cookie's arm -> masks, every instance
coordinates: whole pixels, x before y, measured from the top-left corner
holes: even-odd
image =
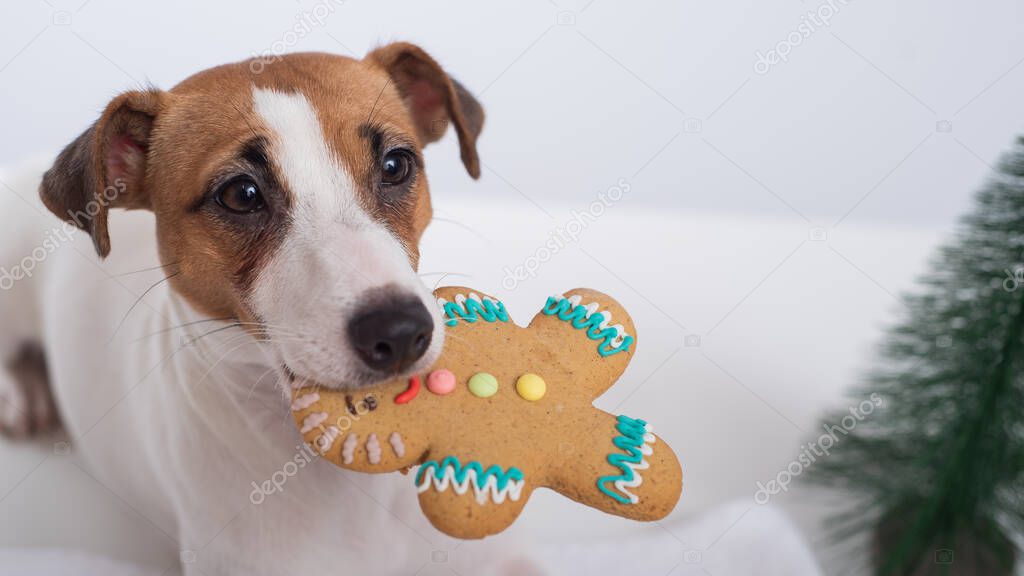
[[[448,328],[477,325],[491,325],[511,330],[515,328],[504,305],[500,300],[481,291],[466,287],[454,286],[448,286],[435,289],[434,294],[441,318]]]
[[[663,440],[652,433],[648,424],[642,420],[621,416],[617,417],[595,409],[590,416],[580,422],[585,424],[584,428],[576,430],[572,440],[564,441],[556,454],[549,483],[551,488],[572,499],[604,511],[637,520],[651,521],[663,518],[672,511],[680,496],[682,485],[682,471],[674,452]]]
[[[394,401],[394,397],[404,392],[408,383],[394,382],[363,393],[321,392],[314,388],[298,389],[293,394],[292,411],[294,419],[305,441],[318,453],[340,467],[365,472],[390,472],[407,468],[418,463],[428,448],[428,439],[421,434],[413,434],[409,422],[409,410]]]
[[[587,366],[591,376],[574,384],[589,389],[588,399],[594,399],[614,383],[626,368],[636,348],[636,332],[631,318],[622,306],[609,296],[597,291],[584,288],[577,288],[564,293],[550,296],[530,323],[529,328],[552,349],[557,349],[560,360],[566,365]]]

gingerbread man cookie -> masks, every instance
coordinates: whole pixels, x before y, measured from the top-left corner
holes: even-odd
[[[479,538],[502,531],[516,519],[535,488],[547,487],[583,504],[636,520],[659,520],[673,509],[681,492],[682,474],[678,460],[670,448],[654,434],[644,420],[607,414],[591,403],[617,380],[628,364],[636,347],[635,329],[624,309],[612,298],[592,290],[578,289],[551,298],[525,329],[512,323],[501,301],[468,288],[446,287],[435,292],[446,326],[446,343],[440,359],[428,373],[350,392],[293,384],[293,415],[303,437],[324,457],[342,468],[373,473],[403,470],[418,466],[412,475],[423,511],[436,528],[458,538]]]

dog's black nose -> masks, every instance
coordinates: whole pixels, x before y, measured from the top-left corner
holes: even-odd
[[[433,319],[421,301],[417,299],[382,305],[377,305],[356,315],[347,328],[353,346],[361,359],[370,367],[376,370],[393,373],[399,372],[411,365],[423,355],[431,342],[433,326]]]

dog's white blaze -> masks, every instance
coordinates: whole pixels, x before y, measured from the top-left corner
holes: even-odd
[[[254,109],[275,136],[271,145],[274,161],[281,169],[287,185],[294,195],[296,200],[292,215],[296,225],[319,223],[340,220],[359,225],[369,223],[370,219],[357,203],[355,186],[349,174],[339,165],[326,142],[316,111],[301,93],[284,93],[273,90],[256,88],[253,92]]]
[[[291,222],[281,245],[257,276],[252,288],[251,305],[266,323],[283,361],[298,374],[330,386],[350,381],[358,375],[357,359],[347,342],[347,325],[366,291],[389,285],[420,297],[429,310],[433,299],[412,269],[401,243],[379,222],[371,217],[359,203],[356,184],[326,141],[315,109],[302,93],[284,93],[268,89],[253,88],[253,108],[271,134],[269,152],[292,196]],[[431,347],[414,369],[435,361],[443,343],[443,323],[436,320]]]

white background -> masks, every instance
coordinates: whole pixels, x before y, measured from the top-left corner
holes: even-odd
[[[44,0],[0,7],[0,166],[52,153],[82,131],[116,92],[149,84],[167,89],[196,70],[266,52],[285,42],[288,50],[318,50],[357,55],[392,39],[418,42],[479,97],[489,116],[480,144],[484,178],[475,183],[463,173],[452,136],[428,150],[427,159],[437,217],[425,241],[423,273],[457,272],[470,276],[453,278],[502,296],[523,321],[550,291],[587,284],[614,294],[630,309],[641,331],[638,356],[624,380],[598,404],[649,417],[683,457],[687,483],[678,517],[730,500],[752,501],[756,482],[771,479],[797,456],[826,406],[844,406],[840,394],[870,366],[872,346],[901,310],[899,295],[924,268],[929,254],[951,231],[996,160],[1024,125],[1023,7],[1017,2],[849,2],[765,74],[755,72],[756,51],[767,52],[798,28],[805,14],[823,5],[812,0],[761,2],[583,2],[534,0],[496,5],[480,2],[378,2],[347,0],[320,25],[292,43],[288,30],[315,2],[136,2]],[[60,486],[61,470],[21,451],[0,484],[0,516],[20,520],[0,523],[0,543],[25,543],[25,519],[33,516],[48,492],[32,485]],[[567,224],[621,178],[629,179],[630,191],[568,247],[541,265],[538,275],[510,289],[503,270],[523,263],[543,245],[550,231]],[[793,515],[823,560],[832,557],[820,530],[821,507],[802,492],[776,499]],[[572,509],[554,496],[533,504],[522,522],[529,526]],[[73,536],[54,537],[52,527],[29,538],[35,544],[73,544]],[[35,473],[42,484],[17,482]]]
[[[795,30],[816,2],[619,2],[596,0],[588,5],[539,0],[506,3],[450,2],[441,3],[347,1],[319,27],[286,48],[364,54],[369,48],[397,38],[420,43],[480,97],[490,115],[480,154],[491,170],[483,187],[458,178],[447,151],[430,156],[435,193],[514,194],[508,183],[534,198],[584,202],[619,176],[629,176],[684,128],[687,117],[701,120],[701,133],[680,135],[638,179],[637,201],[676,209],[792,215],[775,194],[814,222],[830,226],[875,188],[848,218],[852,221],[946,225],[965,207],[969,192],[1021,126],[1019,103],[1024,77],[1018,65],[1024,53],[1021,6],[1018,2],[850,2],[779,64],[762,77],[754,72],[755,52],[769,50]],[[262,2],[130,2],[41,0],[4,5],[0,27],[0,105],[3,116],[0,164],[63,145],[88,125],[116,92],[149,83],[166,89],[197,70],[269,51],[284,41],[298,11],[316,6],[311,0]],[[936,121],[952,121],[952,133],[935,133]],[[562,9],[575,25],[556,25]]]

